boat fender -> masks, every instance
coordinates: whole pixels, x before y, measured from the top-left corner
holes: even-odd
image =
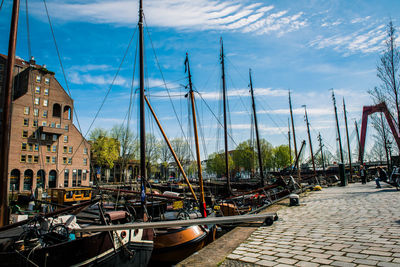
[[[123,240],[127,235],[126,231],[122,231],[120,235]]]
[[[69,240],[71,241],[76,240],[76,237],[74,233],[70,233],[69,236]]]

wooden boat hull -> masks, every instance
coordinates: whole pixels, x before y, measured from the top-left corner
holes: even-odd
[[[204,246],[207,239],[208,231],[201,226],[195,225],[195,226],[175,228],[163,229],[155,229],[154,247],[150,262],[151,265],[162,264],[174,264],[181,261],[195,252],[199,250]]]
[[[0,266],[55,266],[59,267],[66,266],[146,266],[149,261],[153,247],[153,242],[149,240],[134,239],[130,238],[136,234],[127,230],[130,234],[123,240],[124,246],[118,245],[118,243],[112,240],[108,232],[103,232],[80,238],[62,243],[40,248],[18,252],[16,251],[4,252],[0,252]],[[114,232],[113,238],[116,239],[116,235],[123,231]]]

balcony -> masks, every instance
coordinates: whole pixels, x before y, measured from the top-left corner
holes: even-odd
[[[57,128],[46,126],[40,126],[39,130],[41,133],[45,133],[52,134],[61,135],[65,133],[66,132],[64,128]]]

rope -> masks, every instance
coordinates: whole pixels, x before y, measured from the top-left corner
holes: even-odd
[[[100,106],[93,119],[84,137],[73,154],[72,157],[73,158],[84,141],[86,137],[89,133],[94,123],[98,117],[102,108],[103,107],[108,96],[121,69],[122,65],[124,62],[127,55],[133,39],[136,33],[137,28],[135,28],[135,30],[130,40],[126,50],[124,54],[120,64],[115,75],[114,76],[112,81],[109,87],[105,96],[102,101]],[[62,172],[64,171],[67,166],[66,166],[60,171]]]

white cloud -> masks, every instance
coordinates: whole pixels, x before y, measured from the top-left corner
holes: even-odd
[[[380,51],[384,42],[386,34],[384,29],[385,25],[376,25],[371,28],[370,26],[357,30],[351,33],[337,34],[330,37],[326,37],[322,35],[317,36],[314,40],[309,43],[309,47],[314,47],[318,49],[332,48],[336,51],[341,53],[346,56],[357,53],[374,53]]]
[[[359,23],[367,21],[372,17],[370,16],[368,16],[363,18],[361,17],[352,19],[351,22],[351,23],[356,24],[354,23]]]
[[[144,2],[144,10],[146,22],[150,26],[175,28],[187,30],[239,30],[245,32],[252,32],[257,30],[257,34],[267,34],[275,32],[279,35],[296,30],[306,25],[306,20],[301,18],[303,14],[302,12],[292,15],[286,10],[278,10],[273,13],[268,13],[276,7],[260,2],[251,4],[237,0],[232,1],[214,0],[150,0]],[[109,0],[100,0],[88,3],[69,0],[61,0],[47,4],[52,14],[55,18],[65,21],[84,21],[92,23],[103,23],[133,27],[137,24],[138,5],[137,1],[119,0],[115,1]],[[34,9],[34,13],[38,16],[41,9]]]
[[[113,82],[113,77],[110,75],[99,75],[85,74],[81,74],[77,72],[70,72],[69,75],[69,81],[75,84],[86,84],[105,85],[109,85]],[[121,77],[117,77],[114,82],[115,85],[126,86],[129,84],[127,79]]]

